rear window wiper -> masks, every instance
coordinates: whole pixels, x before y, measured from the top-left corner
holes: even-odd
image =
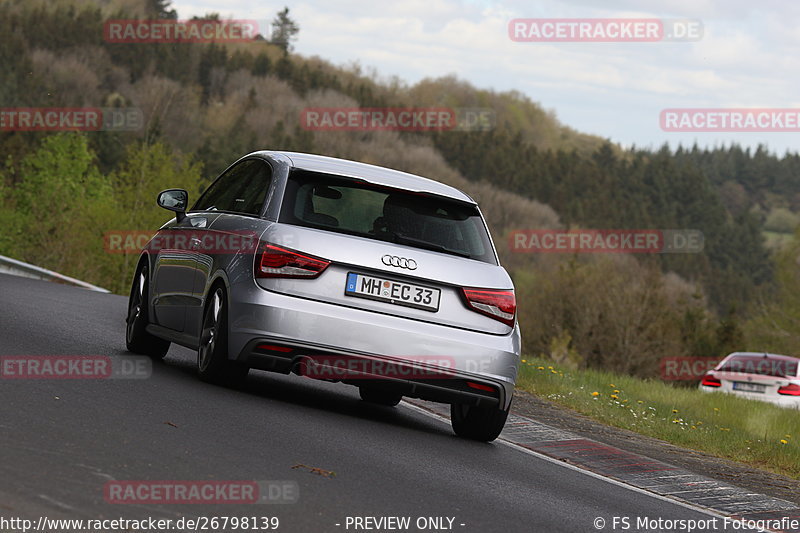
[[[434,243],[397,233],[391,232],[390,235],[394,243],[412,245],[417,247],[439,252],[455,255],[467,258],[472,258],[471,254],[462,250],[456,250]]]

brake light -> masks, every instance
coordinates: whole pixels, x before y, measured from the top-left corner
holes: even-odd
[[[262,350],[278,352],[287,353],[291,352],[293,349],[289,347],[273,345],[264,344],[260,344],[255,348]]]
[[[467,384],[470,387],[479,390],[490,392],[494,392],[494,388],[490,386],[478,383],[468,381]]]
[[[462,290],[467,303],[470,308],[475,311],[495,319],[513,327],[516,313],[516,302],[513,290],[499,290],[468,288],[463,288]]]
[[[785,395],[796,396],[800,396],[800,385],[796,384],[791,384],[786,386],[778,388],[778,394]]]
[[[717,378],[712,375],[707,374],[702,378],[701,385],[709,387],[721,387],[722,385],[721,381]]]
[[[266,243],[260,256],[256,256],[255,270],[254,274],[256,278],[315,278],[327,268],[330,262],[322,259],[306,255],[295,251]]]

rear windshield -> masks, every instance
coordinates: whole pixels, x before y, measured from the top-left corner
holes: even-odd
[[[760,356],[733,356],[723,364],[719,371],[763,375],[777,377],[795,377],[798,373],[798,360],[782,359]]]
[[[297,170],[293,170],[289,177],[279,220],[286,223],[389,242],[497,264],[485,226],[475,205],[438,197],[372,185],[355,179]]]

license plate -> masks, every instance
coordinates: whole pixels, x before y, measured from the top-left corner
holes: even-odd
[[[403,282],[394,281],[353,273],[348,273],[345,291],[345,295],[365,298],[434,312],[438,311],[441,292],[439,289],[431,288]]]
[[[751,383],[745,382],[733,382],[733,389],[736,390],[746,392],[751,392],[764,393],[766,389],[766,386],[762,384]]]

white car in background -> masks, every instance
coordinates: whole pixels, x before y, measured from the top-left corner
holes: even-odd
[[[752,399],[764,401],[787,407],[800,408],[800,358],[770,353],[736,352],[729,355],[703,377],[699,386],[700,390],[708,392],[721,391]]]

